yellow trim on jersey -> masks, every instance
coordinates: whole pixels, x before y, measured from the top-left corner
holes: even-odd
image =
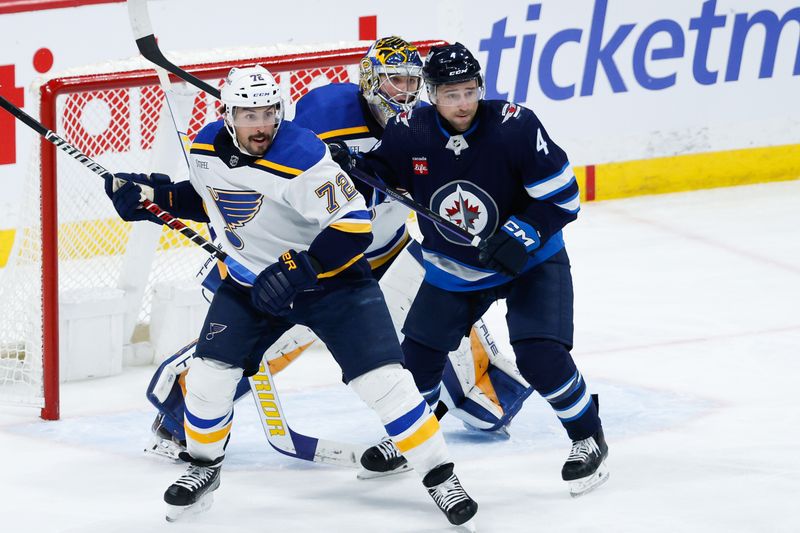
[[[330,271],[318,274],[317,278],[326,278],[331,277],[346,269],[347,268],[363,257],[363,253],[360,253],[349,261],[340,267]]]
[[[406,245],[410,237],[409,233],[406,231],[400,241],[387,253],[382,256],[372,259],[368,259],[371,269],[374,270],[380,267],[397,255]]]
[[[193,440],[203,444],[210,444],[218,442],[226,438],[230,431],[232,425],[232,421],[221,429],[210,433],[200,433],[190,428],[187,422],[184,423],[184,427],[187,437],[189,437]]]
[[[354,127],[338,129],[325,132],[318,135],[319,138],[323,140],[333,137],[342,136],[360,133],[368,133],[370,129],[366,126],[360,126],[358,127]]]
[[[263,159],[259,159],[254,162],[254,164],[275,170],[281,172],[287,173],[296,176],[302,174],[303,172],[302,170],[286,166],[270,161]]]
[[[196,149],[215,152],[214,144],[194,143],[191,145],[191,149]]]
[[[370,221],[356,222],[351,222],[340,219],[340,220],[327,226],[329,227],[347,233],[367,233],[371,232],[372,224]]]
[[[440,427],[438,420],[434,414],[431,414],[426,422],[423,423],[413,434],[406,438],[395,442],[398,449],[403,453],[418,446],[430,438],[439,431]]]

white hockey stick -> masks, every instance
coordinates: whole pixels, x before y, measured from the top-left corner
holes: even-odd
[[[311,437],[294,431],[285,418],[268,362],[263,358],[258,373],[248,378],[263,429],[270,445],[280,453],[303,460],[360,468],[360,456],[365,452],[366,446]],[[187,81],[215,97],[219,98],[219,91],[207,84],[176,67],[181,74],[166,66],[171,64],[161,53],[157,46],[153,32],[147,7],[147,0],[128,0],[129,19],[137,44],[143,39],[148,42],[152,41],[153,48],[163,60],[163,63],[155,61],[148,55],[142,54],[154,64],[163,88],[167,96],[167,102],[181,145],[185,148],[184,135],[180,130],[168,97],[171,87],[168,77],[161,69],[166,68],[183,79],[192,78]],[[186,160],[190,172],[193,170]]]

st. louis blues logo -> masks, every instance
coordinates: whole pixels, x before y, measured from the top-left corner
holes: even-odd
[[[433,211],[473,234],[486,238],[493,235],[498,225],[498,210],[496,204],[490,195],[473,183],[466,181],[453,181],[441,187],[431,196],[430,207]],[[455,244],[466,245],[463,241],[455,237],[447,231],[436,226],[437,230],[445,239]]]
[[[216,189],[207,187],[221,214],[226,224],[225,234],[229,242],[237,249],[242,249],[244,245],[241,239],[235,231],[251,220],[258,212],[263,202],[263,195],[254,191],[235,191]]]
[[[222,332],[227,329],[227,325],[212,322],[209,325],[209,332],[205,335],[206,340],[211,341],[214,337],[216,335]]]

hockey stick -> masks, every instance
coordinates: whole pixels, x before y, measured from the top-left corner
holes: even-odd
[[[224,252],[179,220],[148,199],[144,199],[141,204],[145,209],[155,216],[163,223],[172,229],[179,232],[191,241],[222,262],[237,275],[251,283],[255,281],[255,275],[242,265],[230,257]],[[105,179],[114,177],[112,173],[83,153],[54,132],[47,129],[44,125],[4,98],[0,95],[0,106],[39,134],[58,148],[72,157],[99,176]]]
[[[284,417],[283,411],[268,363],[262,360],[258,373],[249,379],[260,420],[269,444],[277,451],[288,456],[304,460],[354,467],[360,467],[359,459],[367,447],[312,437],[293,431]],[[164,57],[157,45],[152,29],[146,0],[129,0],[128,5],[130,23],[139,48],[143,56],[154,63],[163,89],[167,92],[172,88],[168,78],[161,69],[167,70],[218,99],[220,94],[218,90],[172,64]],[[183,140],[167,96],[167,101],[174,126],[183,146]],[[186,160],[190,172],[193,170]]]
[[[357,467],[359,459],[365,448],[352,444],[335,442],[309,437],[292,431],[285,421],[272,380],[269,366],[262,364],[258,374],[251,379],[251,386],[256,378],[270,385],[268,392],[263,391],[257,392],[256,403],[262,414],[261,419],[266,431],[270,426],[274,431],[277,420],[283,432],[275,435],[280,438],[274,443],[272,438],[269,443],[281,453],[301,459]],[[146,199],[142,203],[143,207],[170,228],[179,232],[222,262],[238,276],[251,283],[255,281],[255,275],[210,242],[153,202]],[[102,178],[113,178],[113,174],[98,163],[0,95],[0,106],[39,134]],[[275,407],[271,407],[269,402],[274,402]],[[289,436],[282,437],[287,431]]]
[[[215,98],[220,100],[220,91],[169,61],[162,53],[155,38],[147,9],[147,0],[128,0],[129,16],[137,46],[142,56],[159,67],[166,70]],[[351,176],[382,192],[396,201],[425,218],[469,244],[477,247],[482,240],[479,236],[471,234],[465,229],[453,223],[419,203],[405,196],[397,190],[388,186],[380,180],[358,169],[354,169],[348,172]]]

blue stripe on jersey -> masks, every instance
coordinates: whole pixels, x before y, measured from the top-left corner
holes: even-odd
[[[579,192],[577,192],[566,200],[553,202],[555,205],[568,212],[574,214],[578,213],[580,209],[580,196]]]
[[[349,219],[367,220],[371,220],[372,217],[370,212],[367,210],[356,210],[348,213],[339,219],[338,220],[350,218]]]
[[[224,127],[224,123],[222,119],[219,119],[218,121],[208,124],[202,128],[193,141],[194,143],[209,144],[213,144],[216,137],[220,130]]]
[[[289,121],[283,121],[274,138],[274,144],[270,147],[262,158],[264,161],[304,172],[319,162],[327,151],[326,145],[310,130],[297,125]]]
[[[311,130],[320,136],[333,131],[366,126],[366,122],[359,101],[359,87],[352,83],[332,83],[311,90],[297,102],[293,122],[297,125]],[[371,137],[369,133],[352,136],[356,138]]]
[[[406,228],[404,224],[396,232],[388,242],[387,244],[377,249],[365,254],[366,257],[369,258],[375,257],[383,254],[389,251],[397,244],[400,239],[404,237],[406,233]]]
[[[480,279],[470,280],[436,266],[428,260],[424,260],[425,276],[425,281],[441,289],[458,292],[479,290],[498,286],[508,282],[512,279],[495,272],[470,265],[457,261],[450,257],[434,252],[423,247],[423,251],[427,254],[441,257],[448,261],[456,264],[470,272],[474,272]],[[564,247],[563,236],[561,230],[554,235],[530,257],[522,272],[527,272],[536,266],[542,263],[554,255]]]
[[[221,424],[224,420],[232,416],[232,412],[218,418],[209,420],[201,418],[193,414],[187,409],[185,409],[185,416],[188,422],[193,426],[200,429],[206,429],[214,427]]]
[[[424,400],[410,411],[401,416],[395,420],[385,425],[388,435],[392,437],[400,434],[407,430],[420,420],[428,408],[427,404]]]

